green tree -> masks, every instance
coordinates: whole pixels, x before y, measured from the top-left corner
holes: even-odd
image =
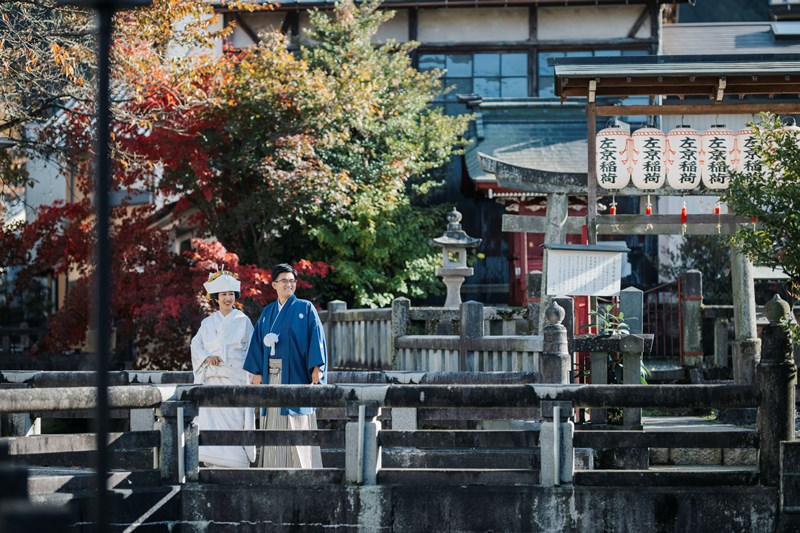
[[[358,6],[347,0],[330,12],[310,12],[311,29],[296,52],[290,51],[282,34],[265,34],[258,45],[223,57],[205,90],[216,94],[219,105],[197,117],[208,122],[193,139],[204,156],[202,168],[176,158],[164,165],[163,182],[171,191],[185,196],[202,214],[207,230],[238,253],[242,260],[267,266],[275,262],[305,258],[333,265],[320,299],[340,298],[358,305],[386,305],[396,296],[421,296],[438,287],[434,277],[437,254],[426,242],[443,225],[444,207],[433,204],[432,193],[440,183],[431,175],[463,147],[468,117],[450,117],[430,104],[441,91],[440,72],[419,72],[412,66],[411,54],[417,43],[372,43],[380,25],[394,14],[378,10],[379,2],[371,1]]]
[[[438,253],[430,248],[426,237],[434,237],[444,221],[444,208],[430,202],[431,191],[441,183],[433,179],[432,172],[446,162],[462,144],[461,137],[467,126],[467,117],[451,117],[430,106],[433,98],[443,90],[439,81],[440,72],[418,72],[409,60],[418,43],[372,45],[380,25],[393,16],[393,12],[377,11],[379,2],[369,2],[357,7],[349,0],[339,5],[331,18],[318,11],[311,15],[312,29],[300,52],[311,68],[324,72],[328,88],[336,96],[333,112],[327,115],[325,127],[332,139],[319,149],[321,159],[333,169],[353,176],[357,185],[348,209],[334,218],[322,211],[308,233],[319,245],[322,256],[335,267],[331,279],[348,292],[348,299],[358,304],[387,305],[394,296],[421,296],[433,290]]]
[[[785,127],[777,116],[763,113],[759,122],[753,124],[756,151],[761,165],[748,172],[734,172],[729,189],[724,194],[722,198],[736,214],[752,218],[757,223],[741,226],[731,239],[754,263],[770,267],[781,267],[790,278],[788,292],[796,297],[800,284],[800,168],[800,136],[797,129]]]

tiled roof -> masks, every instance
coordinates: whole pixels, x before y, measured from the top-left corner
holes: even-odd
[[[465,156],[467,169],[470,176],[476,182],[495,182],[495,176],[483,170],[478,160],[478,153],[482,153],[510,164],[556,174],[586,173],[587,163],[586,121],[583,103],[565,103],[528,99],[513,100],[501,99],[485,99],[475,106],[475,121],[471,129],[474,141],[467,149]]]

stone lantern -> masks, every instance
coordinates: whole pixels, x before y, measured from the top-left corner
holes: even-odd
[[[430,240],[429,244],[442,248],[443,254],[442,267],[436,270],[436,275],[442,277],[447,289],[447,295],[444,307],[458,307],[461,303],[460,290],[465,278],[473,274],[473,269],[467,266],[467,249],[476,247],[480,245],[481,239],[472,238],[463,231],[460,222],[463,216],[454,208],[447,215],[448,225],[444,235]]]

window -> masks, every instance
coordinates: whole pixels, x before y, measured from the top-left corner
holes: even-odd
[[[419,54],[419,70],[441,69],[445,71],[442,80],[443,86],[452,89],[441,97],[437,102],[444,103],[448,113],[455,112],[461,113],[466,112],[462,105],[457,104],[457,95],[474,93],[484,97],[528,97],[528,52],[489,53],[475,53],[443,54]]]
[[[539,52],[537,58],[538,92],[539,97],[552,97],[555,95],[554,86],[554,68],[547,63],[550,58],[561,57],[608,57],[631,56],[648,55],[648,51],[644,50],[585,50],[579,51]],[[638,104],[642,104],[640,97],[635,103],[629,98],[625,103],[629,105]]]

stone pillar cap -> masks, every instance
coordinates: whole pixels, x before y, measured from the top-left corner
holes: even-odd
[[[782,299],[779,294],[775,294],[771,300],[764,305],[764,312],[765,316],[771,325],[776,325],[780,323],[783,318],[789,315],[790,309],[789,303]]]

